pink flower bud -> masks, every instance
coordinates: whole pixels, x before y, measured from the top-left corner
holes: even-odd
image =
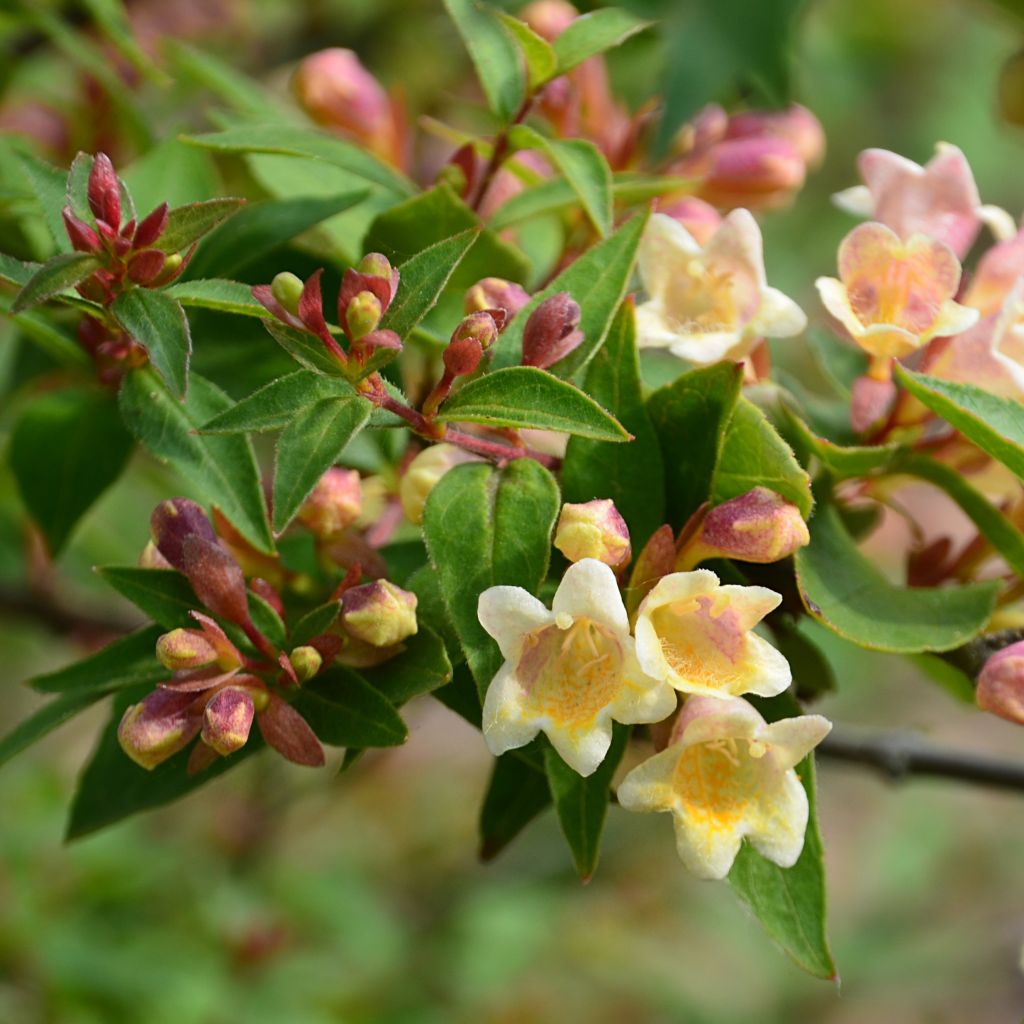
[[[151,518],[151,536],[161,555],[176,569],[183,572],[185,563],[182,548],[186,537],[196,536],[215,544],[217,539],[212,526],[203,508],[194,501],[179,497],[162,502],[156,507]]]
[[[758,487],[707,511],[693,546],[687,551],[690,565],[706,558],[719,557],[754,563],[771,563],[787,557],[809,542],[808,529],[797,507],[767,488]],[[699,548],[699,558],[694,550]]]
[[[119,227],[121,215],[120,184],[109,157],[103,153],[97,153],[94,158],[88,181],[87,192],[88,202],[94,216],[111,228],[115,230]]]
[[[321,669],[323,662],[323,657],[316,647],[309,645],[303,645],[292,650],[289,656],[289,660],[299,682],[305,682],[314,677]]]
[[[326,539],[341,532],[356,522],[362,512],[362,492],[359,471],[333,467],[322,476],[298,512],[298,518],[318,539]]]
[[[526,323],[523,334],[523,365],[547,369],[576,349],[584,341],[584,335],[578,329],[581,313],[580,308],[567,292],[560,292],[542,302],[532,313]]]
[[[566,0],[535,0],[519,12],[519,18],[527,23],[532,30],[549,42],[554,41],[579,15],[578,10]]]
[[[62,212],[66,232],[75,250],[83,252],[98,253],[102,247],[99,237],[91,227],[75,215],[70,206],[65,206]]]
[[[179,628],[161,636],[156,643],[156,655],[161,664],[173,671],[201,668],[216,663],[218,659],[218,651],[210,641],[206,639],[200,631]]]
[[[390,647],[417,633],[417,621],[416,616],[417,596],[385,580],[379,580],[347,590],[343,595],[341,620],[348,634],[375,647]]]
[[[1024,725],[1024,640],[1003,648],[987,660],[978,677],[976,695],[977,704],[984,710],[1015,723]]]
[[[715,208],[705,201],[692,196],[667,206],[659,206],[656,211],[671,217],[683,225],[700,246],[704,246],[722,223],[722,217]]]
[[[255,713],[255,709],[252,695],[244,688],[228,686],[217,692],[208,702],[204,712],[201,735],[203,742],[222,756],[228,756],[244,746],[248,739]]]
[[[483,351],[479,342],[476,338],[466,337],[451,342],[444,351],[442,357],[446,372],[452,377],[465,376],[474,373],[483,358]]]
[[[806,175],[805,163],[791,143],[784,138],[763,136],[727,140],[714,145],[703,160],[702,181],[698,191],[700,197],[717,206],[728,207],[767,208],[783,202],[802,186]]]
[[[825,137],[821,123],[811,111],[797,103],[781,111],[751,111],[733,115],[729,118],[726,130],[726,139],[773,136],[788,141],[809,168],[819,167],[823,160],[825,151]]]
[[[118,728],[118,740],[123,750],[136,763],[149,771],[185,747],[199,731],[201,726],[200,717],[193,709],[195,694],[159,689],[146,696],[141,702],[126,709]]]
[[[451,469],[464,462],[481,461],[478,457],[452,444],[442,443],[430,446],[419,453],[406,468],[399,485],[399,498],[406,517],[411,523],[418,525],[422,522],[424,505],[437,482]]]
[[[249,623],[249,615],[245,579],[241,568],[233,556],[216,541],[211,541],[197,535],[190,535],[182,543],[182,571],[188,578],[197,596],[204,606],[217,615],[237,624]]]
[[[470,338],[479,344],[481,351],[486,351],[498,338],[499,330],[493,315],[488,311],[481,311],[470,314],[463,319],[451,335],[451,342],[456,343]]]
[[[529,295],[519,284],[494,277],[489,277],[478,282],[467,291],[464,302],[465,313],[469,314],[496,309],[504,310],[506,314],[506,323],[531,301]]]
[[[631,547],[628,527],[611,499],[596,499],[588,502],[577,504],[567,503],[563,505],[556,529],[554,545],[570,561],[575,563],[588,558],[597,559],[616,570],[628,564],[631,558]]]
[[[380,322],[382,314],[382,306],[380,301],[372,292],[364,291],[355,295],[348,304],[345,313],[344,321],[347,327],[349,339],[355,343],[371,332],[375,331]]]

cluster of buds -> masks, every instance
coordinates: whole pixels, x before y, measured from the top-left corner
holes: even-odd
[[[94,361],[99,380],[104,384],[115,385],[127,370],[145,365],[148,360],[148,353],[127,332],[105,320],[86,315],[79,321],[77,332],[79,343]]]
[[[695,179],[695,196],[717,207],[728,209],[743,207],[760,209],[773,208],[785,203],[802,187],[808,170],[819,166],[824,156],[824,134],[818,119],[806,108],[796,105],[779,112],[751,112],[729,115],[718,105],[710,105],[679,133],[676,144],[680,155],[670,164],[670,173]]]
[[[102,152],[93,157],[87,188],[87,200],[94,219],[91,225],[76,215],[71,206],[64,206],[63,217],[66,231],[74,249],[94,255],[103,265],[76,287],[83,297],[105,305],[111,304],[124,288],[133,285],[152,288],[161,287],[175,280],[184,270],[189,257],[163,251],[158,244],[168,224],[169,212],[167,203],[162,203],[139,222],[132,216],[122,225],[123,201],[128,196],[109,158]]]
[[[275,317],[290,328],[316,336],[339,365],[352,379],[361,379],[396,357],[402,348],[401,340],[395,332],[379,326],[394,298],[399,284],[399,273],[381,253],[371,253],[364,257],[355,268],[346,269],[337,299],[338,321],[348,343],[346,352],[328,326],[324,316],[319,270],[304,282],[291,273],[279,273],[270,285],[257,285],[252,288],[253,296]]]

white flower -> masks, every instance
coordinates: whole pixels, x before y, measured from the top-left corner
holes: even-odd
[[[612,720],[624,723],[655,723],[673,712],[677,700],[671,686],[645,675],[637,663],[626,612],[611,568],[595,559],[584,559],[568,568],[553,599],[551,611],[521,587],[495,586],[481,593],[477,615],[485,630],[496,640],[506,661],[489,686],[483,708],[483,734],[489,749],[496,756],[528,744],[542,730],[564,761],[582,776],[592,775],[607,753],[612,739]]]

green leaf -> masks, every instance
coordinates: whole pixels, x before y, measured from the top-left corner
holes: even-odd
[[[249,591],[246,596],[248,608],[253,625],[279,650],[285,648],[287,644],[287,629],[281,617],[276,610],[263,598],[259,594]]]
[[[587,368],[583,390],[610,411],[633,436],[633,441],[622,445],[576,437],[570,438],[562,468],[563,500],[570,502],[586,502],[596,498],[611,498],[629,526],[633,546],[638,552],[654,530],[664,522],[665,493],[663,464],[657,438],[644,404],[635,336],[635,321],[632,303],[623,303],[608,333],[606,341]]]
[[[340,601],[330,601],[313,609],[305,615],[296,623],[292,632],[292,638],[293,646],[300,646],[306,644],[313,638],[322,634],[336,621],[341,609]]]
[[[0,766],[44,737],[116,688],[116,684],[109,684],[102,689],[71,690],[44,705],[0,738]]]
[[[470,229],[430,246],[400,265],[400,284],[397,295],[381,322],[380,329],[391,329],[404,340],[435,304],[460,263],[474,245],[479,235],[479,229]]]
[[[168,678],[169,672],[155,658],[155,644],[165,630],[157,625],[152,625],[114,641],[95,653],[66,667],[31,678],[27,683],[35,690],[45,693],[89,692],[103,694],[112,688],[145,683],[154,684]]]
[[[100,265],[96,257],[87,253],[74,252],[60,254],[50,259],[39,268],[18,294],[12,307],[12,312],[17,313],[27,310],[72,287],[93,273]]]
[[[741,368],[736,364],[725,362],[691,371],[653,393],[648,402],[648,410],[659,440],[665,465],[669,522],[681,526],[710,495],[715,472],[724,443],[728,424],[740,396]]]
[[[521,362],[523,328],[530,315],[542,301],[560,292],[568,292],[581,308],[580,328],[584,334],[584,342],[552,368],[558,376],[571,377],[586,366],[600,348],[630,282],[639,243],[647,218],[647,213],[636,215],[609,237],[588,250],[560,274],[523,309],[516,316],[497,342],[492,364],[496,369]]]
[[[124,168],[123,177],[137,207],[143,216],[165,201],[172,208],[216,197],[223,187],[212,157],[209,152],[185,144],[175,137],[167,137]]]
[[[298,413],[281,434],[276,451],[273,491],[273,524],[275,532],[283,532],[319,479],[337,460],[350,440],[365,426],[373,409],[370,402],[353,394],[349,397],[323,399]]]
[[[196,625],[190,615],[190,610],[200,610],[202,606],[186,577],[175,570],[149,569],[131,566],[98,567],[96,571],[104,581],[166,630]]]
[[[485,861],[492,860],[529,824],[552,804],[551,793],[546,776],[515,756],[505,755],[494,760],[489,783],[480,812],[479,825],[479,857]]]
[[[397,707],[417,696],[431,692],[448,683],[452,677],[452,668],[443,642],[440,637],[429,629],[421,627],[417,634],[404,642],[404,650],[378,667],[362,670],[363,677]]]
[[[814,976],[830,980],[837,979],[836,967],[828,943],[826,928],[826,888],[822,843],[816,813],[814,755],[809,755],[795,768],[808,797],[809,815],[803,850],[798,860],[791,868],[783,869],[763,857],[745,841],[728,876],[733,890],[752,910],[773,940],[802,968]],[[768,701],[754,700],[767,722],[799,715],[802,709],[788,693]]]
[[[593,876],[599,859],[600,841],[607,813],[612,778],[625,752],[630,733],[630,728],[616,724],[611,746],[605,759],[591,776],[583,777],[565,763],[550,744],[544,748],[544,762],[551,794],[564,835],[569,845],[579,878],[585,883]]]
[[[192,348],[191,336],[185,312],[179,302],[160,291],[136,287],[121,294],[114,302],[111,308],[114,315],[126,332],[137,342],[145,348],[152,364],[174,395],[184,396],[187,388],[189,362]]]
[[[297,236],[329,218],[363,201],[370,194],[366,189],[327,197],[306,196],[250,203],[231,218],[230,223],[219,226],[204,238],[186,272],[189,279],[204,278],[209,276],[232,277]]]
[[[505,28],[514,39],[518,45],[526,64],[527,74],[527,88],[531,94],[557,74],[557,59],[553,47],[524,21],[502,11],[495,12]]]
[[[818,505],[810,524],[811,542],[795,555],[797,579],[803,601],[813,617],[843,637],[869,649],[905,653],[948,650],[963,645],[985,627],[994,607],[999,584],[995,581],[954,587],[911,589],[891,584],[858,549],[846,530],[833,504]]]
[[[819,436],[800,418],[789,411],[787,420],[797,433],[799,439],[833,476],[838,479],[867,476],[878,471],[888,470],[906,450],[906,446],[898,443],[875,446],[842,446]]]
[[[350,384],[342,379],[330,378],[312,371],[303,369],[274,380],[203,425],[202,433],[238,433],[270,431],[287,426],[298,413],[321,400],[331,398],[355,398]]]
[[[476,619],[479,595],[491,585],[519,586],[534,594],[545,577],[549,561],[551,533],[560,507],[558,488],[550,473],[531,459],[517,459],[500,470],[485,464],[462,464],[443,476],[431,493],[424,511],[424,537],[447,611],[482,696],[503,662],[498,647]]]
[[[187,774],[189,750],[184,750],[150,771],[139,767],[126,756],[117,741],[117,728],[127,706],[142,699],[151,688],[147,686],[126,691],[115,699],[112,715],[79,779],[65,835],[68,840],[79,838],[137,813],[164,805],[182,797],[240,763],[264,745],[255,728],[244,748],[230,757],[217,759],[209,768],[195,775]]]
[[[132,451],[133,443],[121,422],[116,403],[108,392],[97,389],[73,387],[40,395],[23,409],[12,430],[9,454],[9,462],[23,500],[32,518],[42,531],[52,554],[56,555],[66,543],[79,519],[120,475]]]
[[[246,201],[242,198],[217,198],[174,208],[169,211],[167,226],[156,243],[161,250],[168,254],[178,253],[185,249],[239,211]]]
[[[478,6],[473,0],[444,0],[444,4],[468,51],[492,112],[503,122],[510,122],[520,109],[525,97],[525,81],[519,53],[515,44],[491,12]]]
[[[602,239],[610,233],[612,226],[612,175],[607,160],[593,143],[581,139],[551,140],[525,125],[516,125],[509,134],[511,144],[518,149],[539,149],[549,157],[579,198],[582,207]]]
[[[954,383],[911,372],[896,366],[896,380],[926,406],[949,423],[988,454],[1006,466],[1020,478],[1024,480],[1024,405],[1017,400],[1000,397],[972,384]]]
[[[220,279],[203,279],[176,283],[165,289],[164,293],[187,307],[196,307],[264,319],[269,315],[267,309],[252,297],[251,286],[238,282]]]
[[[553,46],[557,61],[557,74],[562,75],[590,57],[618,46],[633,35],[650,26],[652,22],[641,20],[626,11],[616,8],[603,8],[574,19],[554,41]]]
[[[246,124],[220,132],[185,137],[185,141],[221,152],[242,153],[266,153],[316,159],[340,168],[363,180],[382,187],[395,195],[406,196],[414,194],[415,186],[404,176],[357,145],[315,130],[282,124]]]
[[[67,203],[66,191],[67,173],[28,151],[15,151],[15,156],[35,197],[38,211],[59,251],[70,253],[72,247],[66,231],[61,211]]]
[[[214,385],[197,374],[192,375],[187,401],[183,404],[171,395],[152,371],[138,368],[126,376],[119,397],[121,413],[129,430],[156,457],[170,462],[191,485],[193,490],[205,500],[215,503],[248,540],[262,550],[272,553],[273,545],[259,471],[251,445],[247,438],[237,435],[200,435],[195,431],[215,416],[231,407],[231,401]]]
[[[267,330],[288,354],[304,367],[317,373],[347,381],[342,367],[333,357],[319,338],[307,332],[295,329],[274,319],[264,319],[263,323]]]
[[[27,283],[40,268],[42,264],[23,261],[4,253],[0,253],[0,279],[21,288]]]
[[[367,748],[402,745],[409,737],[406,726],[390,701],[356,672],[335,666],[303,685],[292,705],[307,721],[322,742],[333,746]]]
[[[809,477],[797,461],[793,451],[768,421],[763,412],[745,397],[740,397],[730,419],[713,478],[711,498],[715,505],[748,492],[758,486],[767,487],[798,507],[805,519],[809,516],[813,505]]]
[[[437,418],[441,422],[472,422],[498,426],[555,430],[602,441],[627,441],[631,436],[618,422],[587,395],[567,382],[535,367],[509,367],[482,376],[466,384],[444,403]]]

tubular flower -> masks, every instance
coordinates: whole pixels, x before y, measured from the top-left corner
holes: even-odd
[[[642,347],[666,347],[676,356],[704,366],[723,360],[743,361],[765,337],[786,337],[800,333],[807,323],[803,311],[783,293],[766,285],[760,229],[750,212],[739,208],[728,215],[703,246],[673,217],[654,213],[645,231],[639,254],[639,272],[649,300],[637,308],[638,343]]]
[[[884,374],[888,376],[888,360],[911,353],[934,337],[956,334],[971,327],[978,319],[978,311],[952,301],[960,281],[961,267],[954,253],[946,244],[919,234],[904,242],[891,228],[879,223],[867,223],[852,230],[841,243],[838,256],[839,279],[823,277],[815,281],[824,306],[837,318],[861,347],[886,367]]]
[[[782,601],[779,594],[759,586],[720,585],[717,575],[706,569],[665,575],[654,587],[640,605],[635,629],[637,658],[643,671],[683,692],[710,696],[729,697],[750,693],[767,697],[783,692],[792,682],[790,667],[784,656],[765,640],[752,632],[753,627]]]
[[[858,157],[858,168],[865,184],[844,190],[834,196],[835,203],[848,212],[883,223],[905,240],[918,233],[947,244],[960,259],[966,254],[984,222],[1000,240],[1013,236],[1016,227],[1009,215],[998,207],[982,205],[968,161],[960,149],[947,143],[938,143],[934,157],[923,167],[897,154],[881,149],[867,149]]]
[[[627,723],[655,723],[672,713],[677,700],[671,686],[645,674],[637,663],[627,615],[611,568],[595,559],[585,559],[568,568],[553,599],[551,611],[520,587],[496,586],[481,593],[477,615],[485,630],[496,640],[506,661],[487,690],[483,711],[483,734],[488,747],[495,756],[526,745],[543,730],[564,761],[582,776],[591,775],[605,758],[612,739],[612,720]]]
[[[628,773],[617,789],[618,801],[626,810],[668,812],[673,814],[678,853],[685,866],[698,877],[717,881],[728,874],[745,837],[761,855],[782,867],[792,867],[802,852],[809,811],[807,796],[794,768],[832,729],[825,718],[815,715],[787,718],[769,725],[749,703],[737,698],[689,697],[676,723],[668,747]]]

